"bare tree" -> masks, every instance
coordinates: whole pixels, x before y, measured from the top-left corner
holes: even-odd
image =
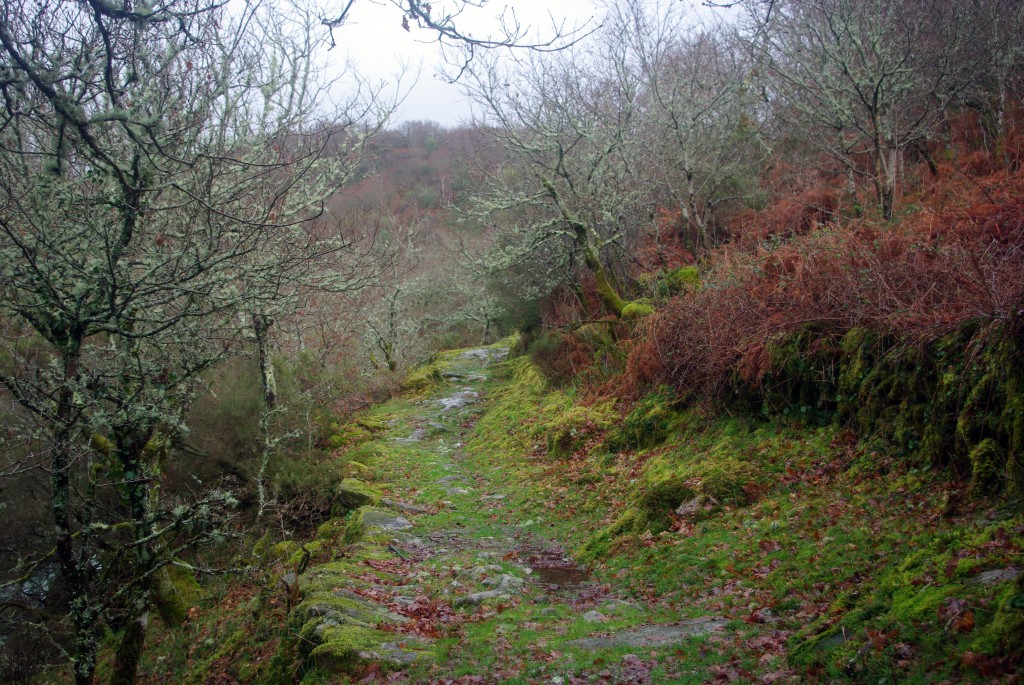
[[[641,182],[635,147],[641,100],[637,74],[622,43],[613,39],[549,56],[535,56],[512,70],[482,59],[471,67],[467,88],[481,108],[481,122],[507,154],[508,162],[490,173],[485,191],[473,198],[471,212],[495,231],[495,246],[481,264],[481,270],[513,272],[553,286],[571,278],[579,267],[593,274],[603,306],[618,316],[626,306],[609,266],[609,256],[634,235],[650,213],[646,190]]]
[[[864,178],[873,186],[883,218],[892,216],[906,148],[933,135],[947,108],[966,88],[975,63],[968,51],[970,33],[977,29],[968,4],[934,0],[893,2],[886,0],[776,0],[767,23],[761,19],[762,3],[751,3],[751,23],[745,42],[766,70],[777,113],[799,129],[800,136],[809,138],[819,149],[843,164],[852,179]],[[866,157],[871,161],[866,166],[857,161]]]
[[[642,84],[644,147],[650,178],[658,180],[658,192],[665,203],[677,208],[698,242],[709,242],[716,207],[748,199],[754,192],[756,176],[768,150],[760,137],[759,91],[755,70],[731,39],[732,32],[720,23],[700,23],[677,3],[663,4],[631,0],[617,4],[608,19],[609,28],[627,45]]]

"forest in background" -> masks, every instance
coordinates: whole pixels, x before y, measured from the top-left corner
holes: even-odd
[[[1019,514],[1024,470],[1024,114],[1021,101],[1024,4],[985,0],[960,6],[938,1],[760,0],[729,4],[716,24],[674,3],[609,3],[601,28],[508,59],[456,31],[455,18],[417,2],[398,14],[463,50],[458,79],[477,105],[477,120],[456,130],[421,121],[389,126],[397,95],[366,83],[334,111],[325,109],[334,78],[313,55],[333,37],[315,9],[254,6],[242,21],[198,0],[143,10],[96,1],[51,5],[27,1],[4,3],[0,73],[4,102],[0,164],[0,369],[3,653],[4,678],[22,680],[70,664],[69,678],[92,683],[100,655],[112,655],[111,682],[134,681],[151,616],[170,626],[187,618],[180,579],[269,578],[271,566],[247,555],[256,539],[302,537],[341,512],[334,483],[352,475],[348,454],[382,429],[359,412],[393,395],[430,387],[432,354],[520,334],[516,352],[530,358],[553,391],[569,393],[578,411],[545,429],[545,453],[553,459],[587,455],[608,429],[604,406],[635,430],[606,449],[638,460],[660,411],[693,409],[803,427],[841,426],[869,453],[940,473],[953,488],[947,516],[988,507],[1012,523]],[[1016,669],[992,664],[1021,648],[1008,637],[980,658],[982,676],[1013,678]],[[693,494],[687,478],[668,478],[635,495],[645,503]],[[608,532],[614,538],[670,526],[656,507]],[[1004,601],[1009,628],[1021,626],[1019,592]]]

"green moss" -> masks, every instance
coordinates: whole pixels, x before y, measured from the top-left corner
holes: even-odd
[[[763,413],[780,414],[810,425],[820,425],[831,421],[837,405],[838,381],[836,373],[839,368],[837,361],[841,351],[832,338],[823,335],[813,328],[808,327],[774,338],[767,347],[768,365],[761,376],[753,381],[758,388]]]
[[[313,540],[300,545],[296,545],[296,549],[289,558],[287,562],[290,566],[301,569],[304,566],[309,563],[310,559],[325,548],[325,540]]]
[[[317,530],[317,538],[321,539],[328,542],[332,542],[336,540],[344,533],[345,527],[345,520],[342,518],[333,518],[320,525]]]
[[[443,380],[439,369],[435,366],[431,365],[418,367],[409,372],[403,384],[404,389],[417,391],[426,389],[442,381]]]
[[[429,659],[429,653],[413,638],[407,637],[403,639],[403,647],[398,647],[395,634],[353,625],[342,625],[323,629],[320,644],[311,650],[308,658],[318,668],[329,673],[341,673],[350,672],[368,662],[373,662],[384,668],[398,668],[419,660]]]
[[[372,439],[372,432],[356,424],[350,424],[339,428],[336,432],[327,439],[327,447],[332,450],[336,450],[354,446]]]
[[[552,394],[541,409],[543,421],[540,425],[539,430],[546,440],[548,455],[557,459],[568,458],[591,438],[611,428],[619,417],[614,408],[614,402],[610,401],[590,406],[573,404],[572,397],[563,392],[557,392]]]
[[[765,473],[755,464],[728,457],[722,459],[698,463],[688,470],[689,481],[696,483],[701,493],[722,503],[741,505],[749,503],[751,498],[749,493],[751,488],[764,479]]]
[[[675,475],[646,485],[635,499],[635,512],[629,520],[633,531],[649,528],[653,533],[668,529],[671,523],[671,515],[680,504],[693,498],[698,492],[687,475]]]
[[[372,469],[360,461],[348,461],[341,470],[345,478],[353,478],[366,479],[372,476]]]
[[[1021,654],[1024,650],[1024,574],[1020,574],[1014,583],[1008,584],[997,600],[998,609],[991,622],[984,626],[974,638],[970,646],[972,651],[982,654]]]
[[[371,506],[363,506],[350,514],[346,522],[346,528],[341,542],[351,544],[381,535],[388,539],[393,536],[393,532],[409,526],[408,522],[401,517],[391,512]]]
[[[387,429],[387,424],[383,421],[377,418],[364,416],[355,421],[356,425],[366,429],[372,433],[378,433]]]
[[[335,495],[335,503],[332,509],[332,516],[339,516],[363,506],[376,504],[380,498],[380,493],[375,487],[355,478],[345,478],[337,487]]]
[[[641,300],[636,300],[625,305],[622,310],[622,318],[626,320],[638,320],[651,315],[655,311],[653,306],[648,302]]]
[[[649,274],[644,274],[640,279],[642,283],[655,293],[657,297],[665,298],[689,291],[694,291],[700,287],[700,277],[699,270],[693,266],[684,266],[675,269],[671,269]]]
[[[611,431],[605,441],[606,449],[616,452],[626,449],[640,449],[653,446],[663,442],[668,435],[672,422],[678,415],[669,407],[674,398],[668,389],[646,396],[632,409],[619,426]]]
[[[290,559],[301,551],[300,545],[296,542],[292,540],[287,540],[277,543],[270,547],[268,556],[270,561],[275,560],[284,561]]]
[[[969,454],[972,475],[971,490],[979,494],[988,494],[999,490],[1002,482],[1002,468],[1006,461],[1005,456],[995,440],[991,438],[985,438],[972,449]]]
[[[170,626],[177,626],[184,622],[189,608],[199,602],[203,595],[203,591],[196,580],[194,572],[188,568],[172,564],[162,568],[156,575],[153,597],[154,605],[158,614],[165,623]]]
[[[383,609],[376,610],[365,602],[352,597],[341,596],[335,587],[310,594],[307,590],[307,598],[293,611],[296,619],[312,626],[311,630],[317,629],[324,621],[333,622],[341,621],[364,627],[374,627],[389,615]],[[342,583],[345,579],[339,579]]]

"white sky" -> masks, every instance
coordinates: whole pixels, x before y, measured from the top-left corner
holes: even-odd
[[[436,121],[446,126],[455,126],[469,117],[469,103],[463,98],[457,85],[449,85],[437,76],[441,60],[439,47],[433,34],[425,30],[405,31],[401,25],[402,13],[392,5],[371,0],[357,0],[353,4],[346,24],[334,32],[339,63],[347,55],[352,61],[357,71],[372,81],[391,80],[404,62],[411,69],[406,78],[411,82],[422,63],[420,77],[394,118],[394,122],[422,119]],[[517,0],[513,2],[490,0],[484,8],[468,8],[458,21],[459,30],[478,36],[499,35],[497,18],[506,9],[513,10],[521,25],[530,27],[542,36],[551,36],[553,32],[552,22],[565,24],[566,28],[587,23],[595,27],[602,13],[599,4],[593,0]]]

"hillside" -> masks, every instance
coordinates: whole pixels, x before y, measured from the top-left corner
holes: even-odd
[[[362,421],[382,428],[373,437],[333,457],[362,478],[339,483],[335,501],[349,514],[326,521],[311,538],[255,549],[273,568],[261,583],[230,583],[194,605],[184,627],[156,631],[141,668],[147,682],[360,682],[484,683],[965,682],[1012,682],[1022,665],[1020,556],[1024,545],[1024,519],[1004,507],[966,502],[964,488],[942,471],[908,465],[891,455],[868,450],[842,427],[803,428],[786,421],[717,416],[695,409],[673,410],[660,395],[649,396],[623,418],[612,403],[582,405],[575,393],[551,389],[526,357],[502,361],[508,347],[446,352],[420,374],[421,388],[373,409]]]

